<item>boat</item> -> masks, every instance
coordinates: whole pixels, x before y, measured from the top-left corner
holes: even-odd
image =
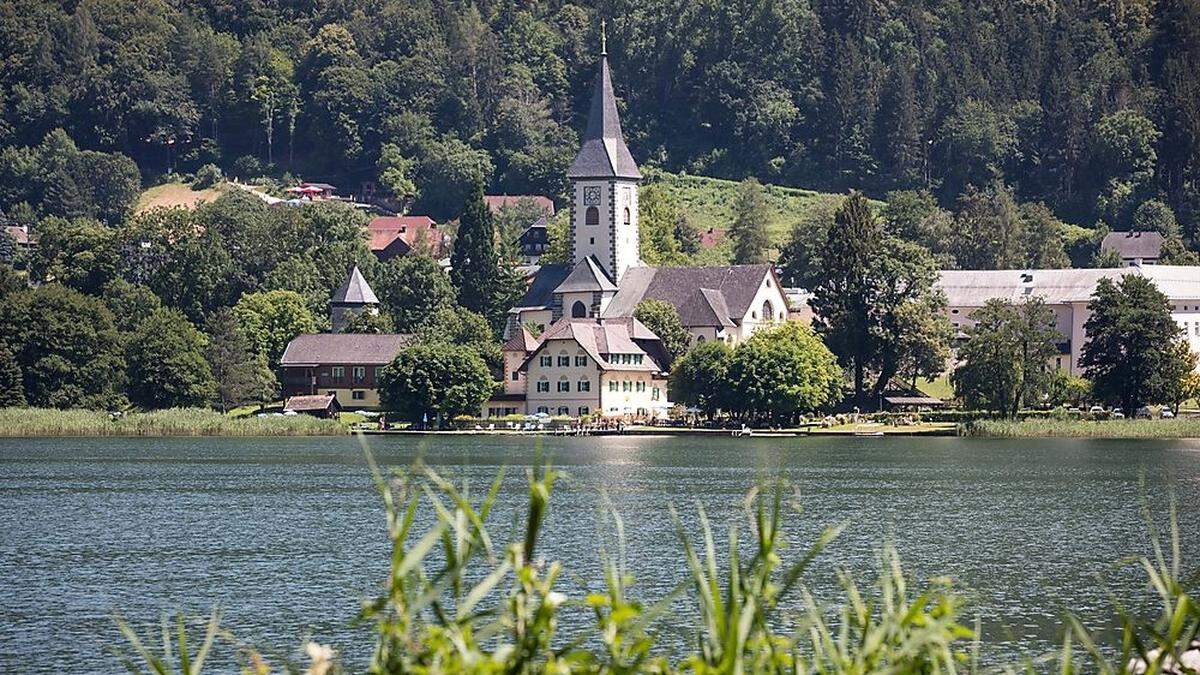
[[[854,436],[869,437],[882,437],[886,434],[882,431],[856,431],[852,433]]]

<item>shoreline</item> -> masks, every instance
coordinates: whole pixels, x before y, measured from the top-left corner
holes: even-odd
[[[1035,416],[1021,420],[977,420],[965,423],[943,422],[895,426],[877,421],[823,428],[814,425],[772,429],[752,429],[745,435],[734,429],[631,425],[624,428],[580,431],[548,429],[540,430],[470,428],[438,430],[387,429],[355,429],[344,421],[303,416],[235,417],[210,410],[176,409],[127,414],[114,418],[104,412],[81,410],[25,409],[0,409],[0,438],[229,438],[344,437],[360,433],[367,436],[477,436],[592,437],[607,436],[640,437],[713,437],[748,438],[849,437],[957,437],[999,439],[1038,439],[1069,438],[1123,440],[1200,440],[1200,417],[1182,417],[1173,419],[1105,420],[1055,419]]]

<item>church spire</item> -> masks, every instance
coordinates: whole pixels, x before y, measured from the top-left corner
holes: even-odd
[[[602,21],[600,65],[592,95],[587,126],[584,133],[580,150],[568,171],[568,179],[618,177],[618,178],[641,179],[641,174],[624,140],[610,75],[607,53],[605,26]]]

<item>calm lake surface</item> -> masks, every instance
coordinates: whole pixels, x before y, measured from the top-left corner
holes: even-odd
[[[694,532],[696,504],[704,504],[723,541],[726,524],[741,517],[740,500],[763,477],[784,476],[799,492],[804,511],[788,521],[789,540],[798,554],[826,524],[851,523],[807,579],[820,597],[834,598],[834,569],[847,568],[869,581],[881,542],[894,541],[914,577],[949,575],[973,598],[969,614],[983,622],[986,658],[994,662],[1055,649],[1063,607],[1074,608],[1094,627],[1103,627],[1112,611],[1096,573],[1108,575],[1108,589],[1152,607],[1142,576],[1119,559],[1150,551],[1140,500],[1145,495],[1160,523],[1165,525],[1169,491],[1176,494],[1188,570],[1200,559],[1200,442],[845,438],[626,438],[546,439],[541,450],[568,475],[556,487],[541,554],[566,564],[561,590],[576,598],[597,579],[597,551],[604,538],[601,489],[626,519],[629,557],[641,599],[658,599],[687,574],[666,507],[673,502]],[[145,628],[168,609],[204,616],[216,605],[236,636],[269,652],[293,654],[305,638],[334,643],[354,670],[360,669],[372,648],[370,629],[349,626],[362,600],[374,596],[388,568],[383,513],[356,439],[0,439],[0,672],[115,672],[120,664],[105,648],[122,643],[111,618],[115,610]],[[369,441],[381,464],[406,467],[419,457],[483,491],[499,467],[509,467],[493,533],[508,534],[525,501],[524,470],[537,458],[534,439],[498,437],[374,438]],[[658,627],[665,645],[682,644],[689,604],[685,601]],[[590,625],[586,614],[562,627],[569,635]],[[234,667],[228,647],[218,669]]]

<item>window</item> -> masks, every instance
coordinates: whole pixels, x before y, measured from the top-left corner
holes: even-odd
[[[365,400],[365,392],[360,390],[352,391],[352,400]]]
[[[1200,322],[1198,322],[1194,327],[1195,335],[1200,336]]]
[[[518,372],[513,371],[511,379],[514,381],[518,381],[519,379],[519,372]]]
[[[632,390],[632,384],[630,380],[626,380],[622,382],[622,392],[628,392]]]
[[[548,414],[550,409],[546,406],[539,406],[537,410],[538,413]]]
[[[590,245],[595,245],[595,239],[594,237],[590,237],[589,240]]]
[[[774,309],[772,304],[769,300],[765,300],[762,306],[762,316],[765,321],[774,321]]]
[[[587,317],[587,306],[581,301],[577,301],[572,305],[571,314],[572,318],[583,318]]]
[[[536,383],[536,391],[540,393],[549,393],[550,389],[549,382],[545,380],[541,380]]]
[[[588,406],[580,406],[578,409],[578,417],[584,417],[589,415],[590,411]]]
[[[639,354],[634,354],[633,359],[634,364],[641,365],[643,362],[643,355]]]
[[[586,380],[580,380],[577,384],[577,390],[580,392],[590,392],[590,381]]]
[[[637,381],[636,384],[636,391],[640,393],[644,393],[646,388],[646,383],[643,381]]]
[[[564,380],[557,382],[557,392],[570,392],[570,385],[569,381]]]
[[[630,208],[626,207],[623,212],[623,223],[627,226],[631,224],[631,213]]]
[[[566,406],[560,406],[557,411],[558,415],[565,416],[569,415],[569,408]]]
[[[361,366],[355,366],[352,371],[352,375],[354,383],[359,383],[364,381],[366,373],[366,368]]]
[[[696,339],[697,342],[700,343],[704,342],[706,340],[705,336],[701,335],[698,335]]]
[[[587,208],[585,215],[585,225],[591,226],[595,226],[599,225],[599,211],[597,207],[593,206]]]
[[[586,367],[588,364],[588,357],[583,355],[577,355],[575,358],[575,367]]]
[[[539,365],[543,367],[551,367],[553,364],[553,357],[544,355],[539,358]]]
[[[652,394],[651,396],[652,400],[656,401],[660,400],[660,388],[655,386],[652,390]]]
[[[331,377],[336,380],[339,380],[343,378],[345,373],[345,368],[342,366],[335,366],[331,368]]]
[[[560,355],[557,361],[557,365],[561,367],[569,367],[571,362],[570,357],[564,355]]]
[[[618,391],[618,382],[614,380],[608,383],[609,385],[609,390],[610,392],[614,392]]]

